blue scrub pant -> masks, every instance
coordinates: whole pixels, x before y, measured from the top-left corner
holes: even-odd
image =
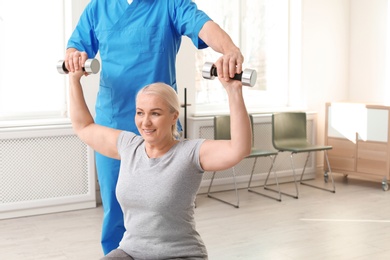
[[[116,197],[115,191],[120,167],[120,161],[106,157],[98,153],[95,152],[97,172],[104,213],[103,218],[101,241],[102,248],[105,255],[118,247],[125,231],[123,216],[122,211]]]

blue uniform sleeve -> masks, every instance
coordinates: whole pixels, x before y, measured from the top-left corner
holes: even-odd
[[[200,49],[208,47],[198,36],[199,33],[205,23],[211,19],[207,14],[197,8],[197,5],[193,1],[189,0],[173,0],[173,12],[171,12],[173,22],[176,29],[180,35],[185,35],[189,37],[197,48]]]
[[[94,11],[95,1],[91,1],[84,10],[80,18],[76,27],[68,41],[67,48],[75,48],[80,51],[85,51],[88,55],[89,59],[95,57],[97,53],[99,48],[99,44],[96,36],[94,30]]]

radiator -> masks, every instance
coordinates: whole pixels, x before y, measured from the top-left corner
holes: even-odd
[[[0,128],[0,219],[42,214],[87,208],[96,207],[95,172],[93,151],[83,143],[79,139],[74,133],[70,125],[55,126],[8,128]]]
[[[273,149],[272,140],[272,127],[271,123],[272,119],[272,114],[254,114],[254,145],[259,148],[266,149]],[[188,139],[198,138],[214,139],[213,117],[188,117]],[[278,175],[279,181],[293,181],[293,175],[290,160],[290,153],[279,153],[275,163],[275,168]],[[247,187],[255,158],[249,158],[243,160],[235,166],[236,179],[239,187]],[[271,162],[269,158],[264,157],[258,159],[254,172],[253,181],[261,183],[265,180]],[[214,180],[214,185],[221,185],[222,189],[227,185],[232,185],[232,179],[231,168],[217,173]],[[315,132],[316,118],[314,113],[307,113],[307,134],[309,142],[315,144]],[[316,153],[312,153],[306,167],[304,179],[309,179],[314,178],[317,170],[316,163]],[[303,153],[294,155],[294,162],[296,169],[296,173],[299,177],[306,159],[307,153]],[[201,188],[207,187],[211,179],[212,172],[206,171],[203,178]],[[270,183],[273,181],[270,178]],[[205,190],[201,189],[201,192]]]

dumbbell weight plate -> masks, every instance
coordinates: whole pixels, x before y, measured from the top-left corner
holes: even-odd
[[[100,62],[96,59],[90,59],[86,60],[84,68],[87,73],[91,74],[95,74],[99,72],[100,70]]]
[[[255,85],[257,78],[257,74],[256,70],[249,69],[245,69],[242,74],[242,81],[243,85],[253,87]]]
[[[213,63],[211,62],[206,62],[203,67],[202,70],[202,76],[203,78],[213,80],[215,77],[212,71],[213,71],[214,66],[215,67]]]
[[[67,74],[68,72],[68,71],[65,66],[65,64],[63,60],[59,60],[57,63],[57,67],[56,65],[58,73],[63,74]]]

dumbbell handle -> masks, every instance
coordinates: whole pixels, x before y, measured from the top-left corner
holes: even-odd
[[[100,70],[100,62],[96,59],[87,59],[82,69],[89,74],[97,74]],[[57,69],[60,74],[68,74],[69,72],[66,67],[65,64],[64,60],[59,60],[57,64]]]
[[[245,70],[238,74],[236,72],[235,76],[232,79],[241,81],[244,86],[248,86],[252,87],[255,85],[257,78],[257,73],[255,70],[251,69],[245,69]],[[218,76],[217,71],[217,69],[214,64],[210,62],[206,62],[203,67],[202,74],[203,78],[208,79],[213,79]]]
[[[242,72],[238,74],[236,73],[233,78],[230,79],[237,80],[241,81],[242,80],[243,70]],[[216,77],[218,77],[217,69],[214,65],[211,69],[211,76]]]

